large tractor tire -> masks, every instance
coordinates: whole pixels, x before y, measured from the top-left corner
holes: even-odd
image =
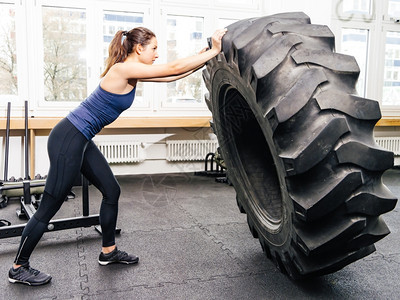
[[[266,255],[273,260],[280,270],[295,279],[332,273],[355,261],[364,257],[376,250],[374,244],[390,232],[380,215],[393,209],[398,201],[384,185],[381,179],[383,172],[393,166],[393,153],[380,148],[374,141],[373,128],[381,116],[378,102],[357,96],[355,86],[359,73],[359,67],[353,57],[334,52],[334,36],[327,26],[311,25],[309,17],[302,13],[285,13],[270,16],[242,20],[230,25],[223,39],[222,52],[208,63],[202,75],[207,88],[206,101],[213,117],[212,126],[218,138],[221,153],[225,161],[229,179],[237,192],[237,201],[240,211],[247,214],[248,225],[253,236],[259,240]]]

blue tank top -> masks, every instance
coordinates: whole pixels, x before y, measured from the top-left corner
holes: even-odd
[[[132,105],[135,95],[135,91],[136,87],[130,92],[126,94],[117,94],[106,91],[99,86],[94,91],[91,95],[76,108],[67,115],[67,119],[89,140],[93,138],[102,128],[116,120],[121,113]]]

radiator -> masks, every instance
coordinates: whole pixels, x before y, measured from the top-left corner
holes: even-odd
[[[394,152],[395,155],[400,155],[400,137],[376,137],[375,140],[377,144],[384,148],[393,152]]]
[[[211,152],[215,152],[218,146],[217,140],[169,140],[166,142],[167,146],[167,161],[199,161],[204,160],[207,154]]]
[[[211,152],[215,152],[218,146],[217,140],[166,140],[167,150],[167,155],[166,159],[169,161],[200,161],[204,160],[207,154]],[[95,141],[95,143],[109,163],[123,163],[142,162],[145,158],[145,152],[142,146],[141,142],[133,141]],[[376,137],[375,140],[377,144],[386,149],[391,151],[400,156],[400,137]]]
[[[134,141],[95,141],[95,143],[99,149],[105,157],[108,163],[125,163],[140,162],[144,160],[144,152],[140,142]]]

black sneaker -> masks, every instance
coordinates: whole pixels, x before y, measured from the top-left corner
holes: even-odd
[[[100,253],[98,261],[100,265],[107,265],[111,263],[134,264],[138,263],[139,259],[139,258],[133,255],[129,255],[129,254],[123,251],[121,251],[116,248],[111,252],[105,255],[103,252]]]
[[[9,271],[9,282],[14,283],[20,283],[35,286],[43,285],[51,281],[52,277],[50,275],[43,273],[38,270],[32,268],[28,265],[26,266],[22,266],[16,269],[12,268]]]

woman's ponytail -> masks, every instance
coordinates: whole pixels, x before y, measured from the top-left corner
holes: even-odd
[[[138,27],[128,31],[123,31],[121,30],[116,33],[110,44],[108,49],[109,55],[106,61],[105,71],[101,75],[101,77],[104,77],[113,65],[120,62],[123,62],[132,51],[134,46],[138,44],[145,46],[150,43],[150,39],[156,35],[150,30],[146,28],[142,27]]]
[[[124,37],[126,36],[127,32],[125,31],[119,30],[115,35],[110,44],[108,49],[109,55],[106,61],[106,66],[104,71],[101,75],[101,77],[104,77],[107,72],[108,72],[112,65],[116,64],[116,63],[124,61],[128,54],[128,52],[123,43],[125,39]]]

